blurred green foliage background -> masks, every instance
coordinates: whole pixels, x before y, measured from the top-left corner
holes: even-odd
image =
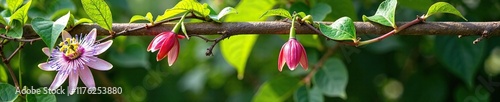
[[[346,91],[347,95],[347,100],[336,97],[324,97],[326,101],[419,101],[433,102],[440,101],[498,101],[500,78],[495,75],[499,73],[500,65],[500,37],[491,37],[473,46],[472,41],[479,36],[469,36],[458,39],[457,36],[400,36],[396,35],[376,43],[361,47],[354,47],[341,45],[333,56],[342,59],[347,68],[349,78]],[[112,47],[105,53],[99,56],[114,65],[112,70],[103,72],[92,70],[96,81],[96,86],[122,87],[124,92],[120,95],[75,95],[71,96],[57,95],[57,100],[62,102],[81,101],[107,101],[120,100],[133,102],[138,101],[219,101],[242,102],[250,101],[262,83],[272,78],[282,76],[303,77],[307,72],[300,68],[294,71],[285,70],[281,73],[276,69],[279,50],[287,37],[274,35],[260,35],[257,40],[247,62],[244,79],[238,80],[236,70],[224,60],[217,46],[214,52],[214,56],[205,56],[206,48],[212,45],[196,37],[189,40],[181,40],[181,48],[178,60],[172,67],[168,67],[166,60],[157,62],[155,58],[156,53],[146,53],[146,48],[153,36],[122,36],[115,39]],[[323,21],[333,21],[343,16],[350,16],[353,20],[360,21],[362,15],[373,15],[382,0],[276,0],[275,8],[283,8],[310,13],[316,12],[307,9],[315,8],[317,4],[324,3],[332,8],[331,12],[325,17]],[[42,53],[41,48],[45,46],[43,42],[39,41],[31,45],[25,46],[20,55],[13,60],[15,70],[22,70],[22,86],[49,87],[56,72],[46,72],[39,69],[36,65],[47,60],[46,56]],[[179,0],[106,0],[112,11],[114,22],[128,22],[132,15],[143,15],[150,11],[155,16],[163,14],[164,10],[174,6]],[[478,21],[500,21],[500,0],[443,0],[453,5],[471,22]],[[32,7],[29,12],[30,17],[50,17],[56,13],[66,13],[68,9],[78,18],[87,17],[79,0],[34,0]],[[436,0],[399,0],[396,15],[396,21],[409,21],[415,19],[416,15],[423,15]],[[308,41],[300,41],[306,46],[310,65],[315,64],[324,53],[326,47],[332,47],[338,43],[320,38],[318,43],[304,44]],[[207,3],[217,11],[227,6],[237,7],[241,0],[199,0],[199,2]],[[444,14],[431,17],[426,21],[453,21],[462,22],[461,18],[451,15]],[[0,82],[12,82],[8,75],[0,70]],[[18,44],[9,44],[7,53],[12,52]],[[358,35],[363,39],[377,37],[374,35]],[[238,12],[261,16],[261,12]],[[287,101],[293,101],[292,95]]]

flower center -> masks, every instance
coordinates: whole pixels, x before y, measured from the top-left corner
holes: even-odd
[[[64,41],[59,44],[60,48],[59,51],[63,52],[66,57],[70,59],[74,59],[78,58],[81,54],[82,53],[78,50],[79,48],[79,42],[74,38],[66,38]]]

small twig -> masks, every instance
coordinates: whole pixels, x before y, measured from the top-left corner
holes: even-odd
[[[495,23],[493,25],[489,26],[482,32],[480,37],[473,41],[473,44],[476,44],[489,36],[489,34],[491,31],[493,29],[499,27],[497,25],[499,24]]]
[[[3,43],[6,39],[2,39],[2,44],[0,44],[0,56],[2,60],[2,61],[5,65],[7,68],[9,73],[12,78],[14,84],[17,90],[21,89],[20,88],[17,78],[14,73],[13,69],[10,65],[9,63],[10,61],[10,57],[9,59],[5,58],[4,51],[3,53],[4,48],[3,50],[5,44],[7,44],[7,42]],[[16,51],[14,52],[13,52],[11,56],[15,55],[18,52]],[[7,41],[9,41],[8,39]]]
[[[26,42],[20,42],[20,43],[19,47],[15,49],[15,51],[6,59],[9,63],[10,61],[20,50],[21,49],[24,47],[25,43]]]
[[[333,47],[329,47],[327,51],[320,59],[312,68],[312,69],[302,80],[305,84],[310,85],[310,81],[314,74],[315,73],[317,72],[320,67],[324,65],[324,64],[328,58],[334,54],[334,50],[335,52],[340,46],[341,45],[337,44]]]
[[[35,41],[41,40],[41,38],[37,37],[39,38],[27,39],[19,38],[21,39],[17,38],[15,38],[9,37],[4,34],[0,34],[0,38],[1,38],[14,41],[23,42],[29,42],[30,44]]]
[[[416,16],[418,17],[414,20],[399,27],[387,33],[376,38],[375,38],[368,40],[362,41],[357,45],[360,46],[368,44],[379,41],[386,38],[399,32],[409,27],[414,25],[425,21],[426,20],[421,17]]]
[[[207,49],[206,56],[210,56],[213,55],[213,50],[214,48],[218,43],[226,38],[229,38],[231,34],[227,33],[229,32],[224,31],[219,33],[223,34],[218,38],[212,41],[215,42],[208,48]]]
[[[216,40],[209,39],[203,36],[195,34],[192,34],[188,36],[194,37],[192,36],[200,38],[206,41],[207,42],[213,42]]]

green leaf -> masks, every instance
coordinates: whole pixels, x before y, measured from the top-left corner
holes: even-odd
[[[445,2],[438,2],[434,4],[429,8],[429,9],[427,13],[424,17],[425,18],[426,18],[432,15],[439,13],[448,13],[453,14],[462,18],[467,21],[468,20],[464,17],[462,15],[457,9],[450,4]]]
[[[292,19],[292,17],[288,10],[283,9],[279,8],[281,9],[277,9],[269,10],[264,13],[260,16],[260,18],[264,17],[273,16],[281,16],[287,18]]]
[[[157,19],[153,22],[159,22],[166,19],[173,17],[182,13],[187,12],[186,10],[178,9],[167,9],[164,13],[163,15],[157,17]]]
[[[261,85],[261,86],[254,96],[252,100],[254,102],[282,102],[292,95],[295,89],[299,88],[301,84],[299,79],[297,78],[288,77],[281,75],[277,77],[267,81]]]
[[[318,70],[318,72],[314,75],[313,80],[314,85],[315,85],[327,96],[336,97],[340,97],[344,99],[348,98],[347,97],[345,92],[348,81],[348,75],[347,70],[345,66],[341,60],[337,58],[331,58],[326,61],[326,62],[324,66]]]
[[[32,20],[32,26],[34,30],[42,39],[49,48],[50,49],[54,48],[55,42],[56,44],[57,39],[66,26],[69,20],[70,14],[70,12],[67,13],[67,14],[58,19],[54,22],[49,20],[46,20],[42,18],[36,18]]]
[[[483,41],[476,44],[472,44],[476,37],[472,36],[458,38],[454,36],[436,36],[435,43],[435,49],[440,49],[436,51],[436,55],[445,66],[446,70],[447,69],[457,77],[463,80],[467,86],[471,88],[473,84],[474,77],[480,65],[482,60],[482,56],[484,56],[484,52],[486,45]]]
[[[397,0],[386,0],[380,4],[375,14],[375,15],[368,17],[364,15],[363,16],[363,21],[367,21],[369,20],[383,25],[388,26],[395,28],[397,28],[396,24],[395,23],[395,12],[397,4]]]
[[[332,11],[331,7],[327,4],[323,3],[318,3],[310,9],[312,10],[310,11],[314,21],[321,21],[326,18],[327,15],[331,12],[332,12]]]
[[[187,39],[189,40],[190,39],[188,34],[186,30],[186,28],[184,22],[184,21],[179,22],[181,23],[181,30],[184,34]]]
[[[294,95],[294,101],[297,102],[324,102],[323,94],[321,90],[317,87],[313,87],[312,89],[305,87],[307,86],[303,86],[296,90],[296,91]]]
[[[112,31],[112,22],[113,24],[112,14],[109,7],[108,6],[104,0],[81,0],[83,7],[88,16],[100,26],[105,29],[109,31]]]
[[[56,102],[56,96],[54,94],[44,93],[43,91],[39,94],[27,94],[26,97],[26,101],[29,102]],[[42,88],[36,88],[39,90],[45,90]]]
[[[23,32],[23,26],[21,22],[17,20],[9,22],[11,23],[10,28],[11,29],[7,30],[7,36],[14,38],[22,38]]]
[[[258,37],[258,35],[235,35],[237,36],[232,36],[228,39],[223,40],[220,44],[220,48],[223,56],[225,60],[237,70],[239,79],[243,78],[247,60],[252,50],[254,44]],[[251,13],[243,13],[236,15],[228,15],[225,20],[226,21],[262,21],[266,19],[259,19],[260,14],[261,14],[268,10],[273,8],[276,3],[276,0],[241,0],[239,4],[236,8],[237,11],[242,12],[253,12]]]
[[[327,37],[331,39],[338,40],[352,40],[355,42],[357,42],[356,32],[354,24],[352,20],[348,17],[342,17],[329,26],[328,26],[324,24],[320,24],[320,26],[319,27],[321,32]]]
[[[11,21],[18,20],[19,20],[21,24],[22,25],[23,25],[27,22],[28,18],[28,9],[29,9],[31,4],[31,0],[29,1],[24,5],[16,11],[14,12],[10,18],[11,23],[13,22]]]
[[[158,22],[172,17],[179,14],[189,11],[191,11],[203,17],[208,17],[210,13],[210,8],[209,10],[208,4],[202,4],[195,0],[182,0],[173,7],[173,8],[165,10],[164,14],[160,16],[159,15],[155,21],[156,22]]]
[[[11,13],[14,13],[17,9],[17,8],[21,6],[24,0],[6,0],[7,5],[9,10],[10,10]]]
[[[139,15],[135,15],[130,19],[129,23],[130,23],[141,20],[145,20],[150,22],[151,24],[153,22],[153,18],[151,13],[149,11],[146,15],[146,16]]]
[[[216,19],[213,20],[219,21],[224,17],[227,15],[232,14],[236,14],[239,12],[235,11],[237,10],[231,7],[227,7],[223,9],[222,9],[220,13],[217,15]]]
[[[0,101],[5,102],[12,102],[17,98],[18,94],[16,92],[16,88],[13,86],[9,84],[4,83],[0,83]]]
[[[7,73],[5,70],[7,70],[2,66],[0,64],[0,83],[3,82],[8,82],[8,78]]]
[[[9,22],[6,21],[9,20],[3,17],[4,16],[0,16],[0,23],[4,25],[8,25]]]

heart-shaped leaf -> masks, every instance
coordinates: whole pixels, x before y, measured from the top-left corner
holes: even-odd
[[[70,12],[68,12],[68,13],[55,21],[55,22],[41,18],[36,18],[32,20],[32,23],[34,31],[38,34],[49,48],[50,49],[54,48],[55,42],[56,44],[57,39],[66,26],[70,17]]]
[[[439,13],[448,13],[453,14],[462,18],[467,21],[468,20],[464,17],[462,15],[457,9],[450,4],[445,2],[438,2],[434,4],[428,9],[428,10],[427,14],[423,17],[426,18],[432,15]]]
[[[316,86],[322,91],[324,95],[334,97],[340,97],[344,99],[348,98],[347,97],[345,91],[348,81],[348,75],[347,70],[345,66],[341,60],[337,58],[331,58],[327,60],[325,64],[322,68],[318,70],[318,72],[314,75],[313,80],[314,85],[318,85]]]
[[[3,102],[12,102],[17,98],[18,94],[16,92],[16,88],[13,86],[9,84],[1,83],[0,84],[0,101]]]
[[[484,41],[476,44],[472,44],[476,37],[471,36],[467,37],[457,38],[453,36],[436,36],[435,43],[435,48],[440,50],[436,50],[436,55],[440,60],[446,67],[445,68],[447,69],[457,77],[463,80],[468,87],[472,88],[474,80],[475,75],[480,65],[484,55],[486,44]]]
[[[337,20],[332,24],[329,26],[328,26],[324,24],[320,24],[320,26],[319,27],[321,32],[327,37],[331,39],[338,40],[352,40],[355,42],[357,42],[356,32],[354,24],[352,20],[348,17],[342,17]]]
[[[10,28],[6,33],[7,33],[6,35],[13,38],[21,38],[23,34],[23,26],[21,22],[22,21],[15,20],[13,21],[11,21]]]
[[[112,22],[113,24],[112,14],[109,7],[108,6],[104,0],[81,0],[83,7],[88,16],[100,26],[105,29],[109,31],[112,31]]]
[[[368,17],[364,15],[363,16],[363,21],[369,21],[367,20],[374,22],[387,26],[389,26],[395,28],[397,27],[395,23],[395,12],[397,4],[397,0],[386,0],[380,4],[375,14],[375,15]]]
[[[260,16],[260,18],[264,17],[273,16],[280,16],[288,18],[288,19],[292,19],[292,17],[288,10],[283,9],[279,8],[281,9],[275,9],[266,11],[265,13]]]
[[[10,10],[11,13],[14,13],[17,9],[17,8],[21,6],[24,0],[6,0],[7,5],[9,10]]]

